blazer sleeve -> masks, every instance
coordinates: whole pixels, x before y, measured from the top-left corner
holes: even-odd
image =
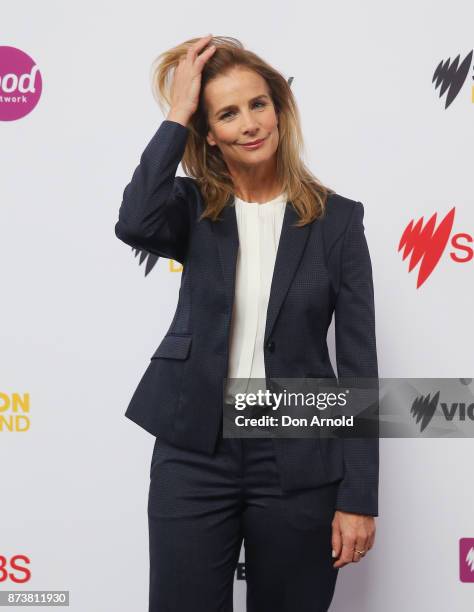
[[[372,377],[378,379],[378,369],[376,345],[374,295],[371,262],[363,226],[364,208],[362,202],[356,202],[343,239],[341,255],[341,279],[335,306],[335,334],[338,377]],[[378,517],[379,437],[343,438],[345,476],[339,485],[335,509]]]
[[[190,217],[186,187],[186,178],[174,176],[185,150],[189,129],[177,122],[164,119],[143,152],[131,180],[124,190],[122,203],[119,210],[118,220],[115,225],[115,236],[130,246],[148,251],[157,255],[184,263],[186,256],[190,230]]]

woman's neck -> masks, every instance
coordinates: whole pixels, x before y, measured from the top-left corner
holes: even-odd
[[[276,181],[256,185],[242,184],[236,184],[234,190],[235,196],[244,201],[262,203],[272,200],[282,193],[283,189],[282,185]]]
[[[278,180],[276,173],[276,169],[272,164],[271,168],[267,167],[235,168],[231,169],[231,174],[234,185],[234,192],[237,197],[244,201],[262,203],[269,201],[275,198],[283,191],[283,187]]]

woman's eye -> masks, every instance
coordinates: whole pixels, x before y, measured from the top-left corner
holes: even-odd
[[[220,119],[222,120],[225,119],[233,114],[233,111],[228,111],[222,115],[221,115]],[[258,101],[254,103],[254,106],[259,105],[261,105],[261,107],[265,107],[266,106],[266,102],[262,101]]]

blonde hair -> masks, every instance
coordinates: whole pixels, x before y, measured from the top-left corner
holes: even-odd
[[[327,197],[333,190],[325,186],[308,170],[301,157],[304,146],[297,105],[289,84],[283,75],[251,51],[245,49],[240,41],[231,37],[215,36],[207,43],[216,45],[216,50],[206,62],[201,75],[201,85],[198,108],[188,123],[189,133],[184,155],[181,161],[185,174],[197,181],[206,205],[201,218],[208,217],[215,221],[234,192],[233,181],[218,147],[209,146],[205,137],[209,130],[204,95],[206,84],[235,67],[253,70],[266,80],[274,106],[279,116],[279,140],[276,169],[279,181],[300,218],[297,227],[311,222],[324,214]],[[159,55],[152,64],[152,91],[155,99],[166,116],[171,104],[170,93],[172,75],[181,57],[185,56],[189,46],[197,42],[199,38],[193,38]]]

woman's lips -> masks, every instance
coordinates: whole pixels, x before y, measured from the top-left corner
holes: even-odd
[[[258,148],[264,143],[265,139],[260,139],[247,144],[244,144],[240,145],[247,149],[253,150]]]

